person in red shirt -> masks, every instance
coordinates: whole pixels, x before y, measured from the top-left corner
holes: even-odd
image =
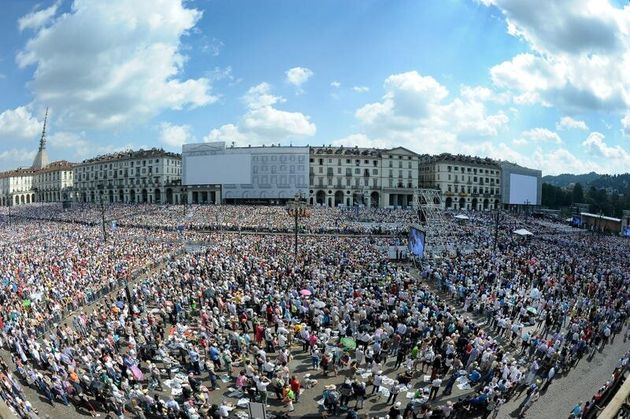
[[[299,396],[301,387],[301,383],[300,382],[296,376],[292,376],[289,384],[292,391],[294,392],[295,396],[295,401],[298,402],[299,400]]]

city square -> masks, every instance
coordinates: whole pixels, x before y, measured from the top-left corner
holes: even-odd
[[[0,418],[49,419],[475,419],[630,419],[630,4],[624,0],[0,0]]]

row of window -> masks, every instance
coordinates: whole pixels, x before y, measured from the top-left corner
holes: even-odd
[[[462,193],[467,193],[478,194],[476,193],[484,194],[482,193],[489,194],[499,194],[499,188],[492,188],[484,187],[486,188],[479,187],[478,189],[475,185],[474,187],[462,185],[453,185],[449,184],[447,187],[447,192]]]
[[[354,178],[354,182],[349,178],[345,178],[345,183],[342,178],[337,178],[336,185],[333,181],[333,177],[328,177],[325,182],[323,177],[317,177],[317,186],[321,187],[326,186],[336,186],[337,188],[350,187],[368,187],[379,188],[379,182],[377,178],[372,178],[370,183],[370,178],[363,178],[363,182],[360,178]],[[390,188],[415,188],[415,183],[409,180],[406,182],[401,179],[387,179],[386,185]],[[310,184],[313,184],[312,180]]]
[[[481,169],[468,167],[466,168],[462,166],[447,166],[447,170],[448,172],[455,171],[459,171],[462,173],[466,172],[467,173],[471,173],[471,172],[475,174],[480,173],[484,173],[484,170],[485,170],[485,174],[489,174],[494,175],[496,170],[486,169]],[[496,173],[498,176],[499,172],[497,169]]]
[[[149,160],[127,161],[121,161],[113,163],[96,164],[77,167],[74,169],[82,172],[100,170],[110,170],[114,168],[123,167],[145,167],[148,165],[150,168],[152,163],[159,164],[160,159],[147,159]],[[172,159],[166,159],[166,166],[181,166],[181,161]]]

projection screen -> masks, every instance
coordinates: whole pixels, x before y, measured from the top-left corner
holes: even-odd
[[[185,169],[183,183],[187,185],[228,184],[252,184],[251,165],[251,154],[220,154],[218,155],[202,155],[184,156],[185,161],[183,165]]]
[[[510,195],[509,204],[522,205],[537,205],[537,193],[538,189],[537,184],[537,178],[533,176],[529,176],[511,173],[510,176]]]

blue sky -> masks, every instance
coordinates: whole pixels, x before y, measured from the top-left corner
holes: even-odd
[[[531,0],[354,0],[287,1],[149,0],[1,0],[0,21],[0,170],[29,165],[36,150],[45,108],[50,107],[48,147],[50,159],[76,161],[124,148],[160,147],[177,152],[186,142],[223,141],[239,144],[335,144],[386,147],[401,145],[421,153],[453,152],[495,157],[542,169],[545,174],[592,171],[615,173],[630,171],[630,61],[630,7],[624,1],[590,0],[558,0],[531,7]]]

